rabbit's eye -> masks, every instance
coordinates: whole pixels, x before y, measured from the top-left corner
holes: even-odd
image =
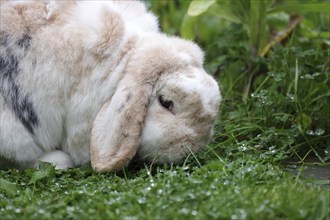
[[[168,100],[164,99],[164,98],[163,96],[159,96],[159,101],[162,106],[172,112],[173,108],[173,101]]]

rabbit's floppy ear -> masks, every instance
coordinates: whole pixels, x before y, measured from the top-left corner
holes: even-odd
[[[152,86],[146,85],[138,88],[136,87],[131,88],[120,86],[110,101],[104,105],[96,117],[92,131],[91,144],[91,162],[93,169],[99,172],[106,171],[113,171],[120,170],[128,164],[135,154],[140,143],[140,137],[142,130],[144,120],[152,91]]]
[[[127,165],[136,153],[140,143],[140,138],[142,131],[147,110],[151,99],[154,95],[154,88],[161,75],[165,68],[169,69],[168,65],[172,66],[173,60],[166,60],[162,54],[162,59],[151,59],[164,52],[156,52],[150,53],[145,56],[136,59],[140,61],[134,63],[128,67],[124,77],[120,82],[114,95],[112,96],[111,101],[105,104],[97,115],[93,125],[91,141],[91,163],[94,170],[99,172],[120,170]]]

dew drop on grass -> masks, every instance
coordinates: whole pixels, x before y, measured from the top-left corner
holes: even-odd
[[[307,74],[300,76],[300,79],[314,79],[314,76],[310,74]]]
[[[135,216],[126,216],[122,219],[127,220],[136,220],[139,219]]]
[[[140,204],[145,204],[146,202],[146,198],[144,197],[140,198],[138,200],[139,205]]]
[[[183,202],[184,200],[182,196],[176,196],[175,198],[174,196],[174,201],[179,202]]]
[[[116,207],[115,212],[118,216],[120,214],[120,210],[122,209],[117,208]],[[124,216],[124,218],[125,218],[125,217]]]
[[[264,106],[268,106],[272,104],[273,103],[269,98],[267,95],[268,94],[268,90],[261,90],[261,91],[257,93],[253,93],[251,94],[251,98],[255,100],[256,102],[256,106],[260,107]]]
[[[115,204],[117,201],[116,199],[111,199],[106,203],[109,205]]]
[[[275,149],[277,147],[275,146],[270,146],[269,149],[270,151]]]
[[[190,213],[194,216],[195,216],[199,213],[195,210],[194,210]]]
[[[158,196],[159,195],[163,194],[163,190],[161,189],[160,188],[157,192]]]
[[[258,213],[263,212],[265,209],[265,205],[263,204],[257,208],[256,211]]]
[[[244,144],[238,147],[238,149],[239,151],[243,152],[247,150],[249,148]]]
[[[246,168],[244,173],[248,173],[252,171],[253,169],[253,167],[248,167]]]
[[[67,211],[70,212],[72,212],[76,209],[72,206],[68,206],[70,207],[67,207]]]
[[[179,211],[180,213],[185,214],[185,215],[189,213],[189,210],[186,208],[181,208]]]
[[[230,181],[229,180],[225,180],[223,183],[223,185],[227,185],[225,186],[230,185]]]
[[[276,151],[276,146],[273,146],[269,147],[269,153],[272,154],[276,154],[277,150]]]
[[[189,193],[188,195],[190,199],[195,199],[196,197],[197,196],[193,193]]]
[[[177,170],[176,172],[175,170],[171,172],[171,176],[173,177],[177,176]]]
[[[268,71],[268,75],[272,77],[276,82],[280,82],[285,76],[285,73],[281,72],[274,72],[270,71],[269,73]]]
[[[310,130],[306,131],[306,134],[313,136],[321,136],[325,133],[324,129],[318,128],[314,130]]]
[[[306,210],[302,209],[299,209],[298,214],[299,212],[300,217],[304,218],[304,216],[305,218],[307,214]]]
[[[15,208],[13,206],[9,205],[5,208],[8,210],[13,210]]]
[[[295,102],[295,96],[293,94],[289,94],[288,92],[287,96],[289,99],[290,100],[288,101]]]
[[[246,211],[243,209],[237,209],[239,210],[235,210],[235,215],[234,213],[231,217],[231,219],[237,219],[241,220],[242,219],[246,219],[247,215]]]
[[[320,136],[324,134],[325,132],[323,129],[319,128],[315,130],[315,134],[316,136]]]

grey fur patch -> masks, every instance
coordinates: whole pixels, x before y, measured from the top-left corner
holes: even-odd
[[[22,49],[27,50],[29,49],[31,42],[32,38],[27,34],[24,34],[22,38],[18,41],[18,47],[19,45]]]
[[[127,95],[126,100],[126,102],[129,102],[132,97],[132,93],[131,92]]]
[[[28,131],[32,134],[34,134],[34,127],[38,126],[39,122],[38,118],[33,107],[32,101],[27,94],[23,94],[17,82],[17,77],[20,71],[19,64],[19,60],[23,58],[23,57],[16,56],[8,45],[8,37],[5,35],[1,35],[0,42],[0,47],[5,50],[0,55],[0,93],[3,97],[6,104],[14,113]],[[24,35],[22,39],[18,41],[18,46],[24,49],[28,49],[31,39],[28,35]]]
[[[2,46],[3,45],[7,45],[8,44],[8,40],[9,36],[2,31],[0,33],[0,45]]]

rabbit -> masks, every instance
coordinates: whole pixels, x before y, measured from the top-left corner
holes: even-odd
[[[76,167],[89,163],[96,172],[118,171],[127,166],[133,158],[158,164],[167,163],[181,163],[190,153],[195,153],[204,148],[211,139],[221,100],[220,90],[217,81],[203,69],[204,56],[202,50],[193,42],[174,36],[168,36],[159,30],[157,18],[148,11],[144,3],[137,1],[1,1],[0,8],[0,157],[14,162],[23,168],[35,165],[39,160],[49,162],[61,169]]]

